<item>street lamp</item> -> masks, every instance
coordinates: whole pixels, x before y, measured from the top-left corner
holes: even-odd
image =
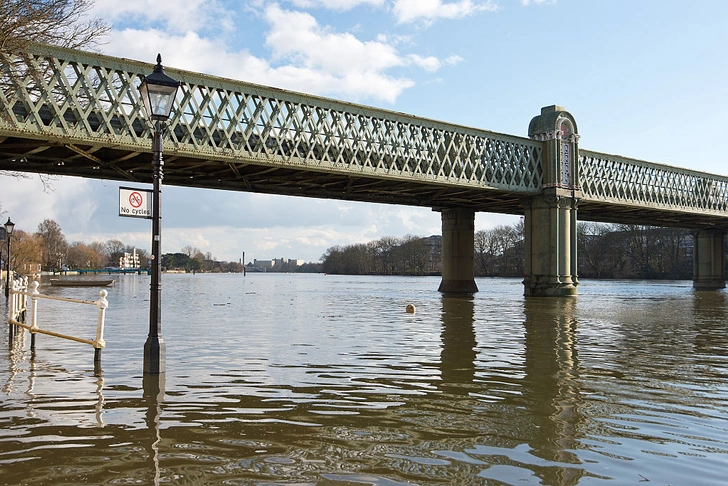
[[[163,177],[163,146],[162,137],[180,83],[165,74],[161,61],[161,54],[158,54],[153,73],[143,79],[139,89],[146,114],[154,123],[152,157],[153,174],[152,225],[152,239],[149,334],[144,346],[144,373],[164,373],[166,364],[165,345],[161,336],[161,184]]]
[[[10,274],[10,260],[11,236],[13,232],[15,224],[13,224],[9,217],[7,221],[4,225],[7,241],[7,255],[5,268],[6,270],[6,276],[5,297],[8,298],[9,296]]]

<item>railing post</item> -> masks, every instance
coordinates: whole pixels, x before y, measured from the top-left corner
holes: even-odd
[[[15,289],[14,288],[10,289],[9,288],[10,293],[9,306],[9,320],[14,319],[15,319],[16,315],[16,310],[17,306]]]
[[[9,340],[11,348],[14,337],[16,326],[13,325],[12,321],[16,319],[16,301],[15,296],[17,295],[13,292],[10,292],[10,298],[8,304],[8,314],[9,336]]]
[[[11,291],[10,300],[14,301],[14,305],[15,313],[13,316],[14,319],[17,320],[19,310],[21,309],[20,302],[20,297],[23,295],[20,292],[27,289],[22,289],[22,282],[16,281],[18,280],[13,280],[11,284]]]
[[[108,307],[108,302],[106,298],[108,291],[104,290],[100,290],[99,293],[100,298],[96,303],[98,310],[98,316],[96,337],[93,343],[93,346],[95,350],[94,357],[94,362],[99,362],[101,359],[101,351],[105,346],[105,342],[103,338],[105,315],[106,310]]]
[[[25,311],[27,307],[27,298],[26,293],[28,289],[28,277],[25,276],[20,279],[17,288],[14,284],[14,289],[18,290],[13,294],[14,308],[14,312],[13,319],[19,322],[24,322],[25,318]]]
[[[28,298],[27,293],[29,286],[29,281],[27,275],[23,281],[23,285],[22,287],[23,293],[18,295],[17,306],[18,310],[21,314],[17,320],[24,323],[26,322],[26,318],[28,302]]]
[[[37,324],[38,296],[40,292],[38,290],[39,284],[37,281],[33,281],[30,285],[31,289],[31,325],[30,329],[31,337],[31,350],[35,350],[35,337],[37,333],[38,328]]]

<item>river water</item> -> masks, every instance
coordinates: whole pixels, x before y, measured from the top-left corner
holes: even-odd
[[[534,484],[728,484],[728,293],[693,291],[691,282],[583,281],[577,298],[524,299],[519,279],[477,279],[480,290],[473,298],[450,298],[437,293],[439,278],[357,277],[296,274],[164,275],[162,281],[162,332],[167,351],[167,370],[162,379],[142,374],[143,345],[148,331],[149,277],[126,275],[110,289],[101,370],[94,370],[92,347],[39,334],[32,354],[28,333],[9,336],[8,326],[2,326],[4,349],[0,354],[0,484],[184,484],[267,485]],[[39,302],[40,327],[93,339],[97,309],[47,300]],[[44,293],[91,300],[98,298],[98,289],[42,287]],[[417,306],[416,314],[404,312],[408,303]]]

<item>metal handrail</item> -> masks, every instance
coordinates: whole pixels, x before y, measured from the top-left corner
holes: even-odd
[[[28,330],[31,334],[31,350],[35,346],[35,334],[44,334],[94,346],[95,352],[95,361],[100,361],[100,352],[106,345],[103,337],[106,308],[108,308],[108,302],[106,298],[108,291],[104,290],[99,291],[99,299],[95,301],[68,298],[44,295],[38,291],[39,283],[35,280],[28,285],[26,277],[23,281],[14,281],[10,293],[11,297],[10,303],[8,323]],[[38,302],[42,299],[97,306],[98,314],[96,334],[93,340],[68,335],[45,329],[41,329],[38,325]],[[30,312],[28,316],[28,300],[30,300]]]

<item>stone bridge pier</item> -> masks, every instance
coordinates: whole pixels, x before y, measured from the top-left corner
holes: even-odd
[[[725,231],[719,230],[702,230],[694,233],[693,238],[693,287],[698,290],[715,290],[725,288],[725,277],[724,273],[725,263]]]
[[[543,143],[542,188],[540,194],[522,199],[524,217],[524,296],[573,296],[577,294],[578,279],[577,262],[577,211],[582,194],[579,177],[579,154],[577,125],[572,115],[559,106],[542,107],[541,114],[532,119],[529,126],[529,137]],[[442,221],[442,279],[439,292],[468,294],[478,291],[474,278],[474,211],[466,207],[440,209]],[[694,232],[693,271],[693,287],[698,290],[713,290],[725,288],[725,229],[707,229]]]
[[[529,137],[543,142],[543,188],[540,195],[524,199],[525,235],[524,296],[571,296],[577,294],[578,279],[577,272],[577,207],[581,194],[578,177],[578,138],[576,121],[568,112],[557,106],[542,107],[541,114],[532,119],[529,126]]]
[[[543,143],[542,187],[540,195],[523,198],[524,228],[524,262],[523,295],[536,297],[562,297],[576,295],[579,282],[577,267],[577,211],[582,194],[579,179],[579,139],[576,122],[569,112],[557,105],[541,108],[541,114],[533,118],[528,128],[528,136]],[[439,292],[467,294],[479,291],[475,281],[475,212],[467,207],[438,209],[442,216],[442,280]],[[725,288],[725,230],[711,229],[694,232],[693,269],[693,287],[698,290],[713,290]]]
[[[440,210],[442,223],[442,279],[438,291],[445,293],[468,294],[479,292],[474,279],[474,223],[475,211],[465,208],[448,208]]]
[[[569,113],[556,105],[542,108],[541,114],[532,120],[529,127],[529,137],[543,142],[543,187],[540,195],[523,200],[525,219],[525,257],[524,296],[567,296],[576,295],[578,282],[577,271],[577,246],[576,241],[577,207],[581,194],[578,181],[578,138],[575,121]],[[439,291],[446,293],[471,293],[479,291],[474,280],[474,211],[465,207],[440,209],[442,220],[442,278]]]

